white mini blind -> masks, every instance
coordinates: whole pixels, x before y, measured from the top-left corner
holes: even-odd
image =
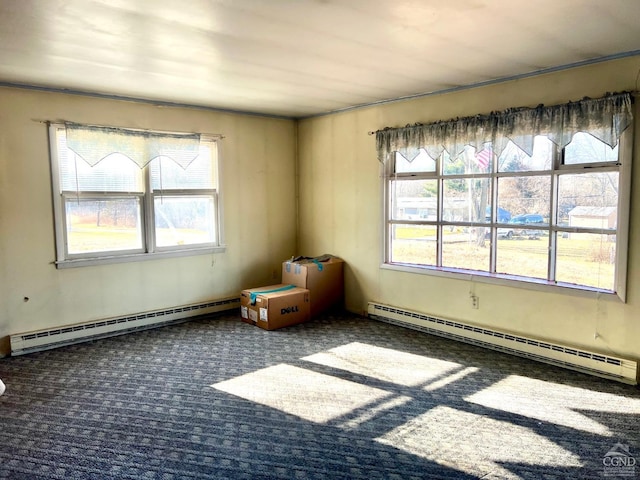
[[[216,145],[215,141],[207,142],[203,141],[200,146],[200,154],[185,170],[180,166],[170,159],[166,157],[160,157],[153,160],[149,166],[151,175],[151,185],[153,190],[164,190],[179,189],[183,190],[194,189],[214,189],[217,182],[214,176],[216,152]]]
[[[116,153],[111,154],[92,167],[69,149],[65,137],[65,130],[57,130],[58,155],[61,187],[63,192],[132,192],[139,193],[144,190],[144,184],[142,171],[131,159],[124,155]]]

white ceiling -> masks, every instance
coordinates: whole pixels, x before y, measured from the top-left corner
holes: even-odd
[[[560,67],[628,55],[640,55],[640,0],[0,0],[0,84],[17,84],[293,117],[301,117],[399,98],[490,82]]]

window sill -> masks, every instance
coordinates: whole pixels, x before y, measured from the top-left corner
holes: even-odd
[[[543,280],[532,279],[504,274],[500,275],[477,271],[473,272],[458,269],[421,266],[409,264],[396,264],[384,263],[379,267],[386,270],[400,271],[401,272],[435,276],[482,283],[554,293],[566,294],[580,297],[604,299],[624,302],[620,295],[614,292],[600,290],[591,287],[568,284],[556,284]]]
[[[61,269],[90,266],[136,262],[168,258],[183,257],[218,253],[222,253],[226,251],[226,246],[213,247],[186,249],[148,253],[140,253],[89,258],[64,260],[54,262],[57,269]]]

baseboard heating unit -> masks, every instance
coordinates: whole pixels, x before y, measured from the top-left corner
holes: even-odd
[[[43,330],[34,331],[12,335],[10,336],[11,350],[11,355],[20,355],[82,342],[99,339],[145,329],[183,322],[193,317],[226,311],[239,308],[241,299],[234,297],[199,304],[195,304],[125,316]]]
[[[416,312],[373,302],[368,303],[368,316],[373,319],[475,345],[586,373],[634,385],[638,383],[638,365],[636,361],[596,353],[507,333],[434,317]]]

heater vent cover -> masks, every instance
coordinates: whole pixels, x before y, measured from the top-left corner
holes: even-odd
[[[22,333],[10,336],[11,348],[12,355],[20,355],[101,338],[128,333],[134,331],[187,321],[192,317],[239,308],[240,302],[239,298],[235,297],[208,302],[152,311],[120,317],[112,318],[55,328]]]
[[[369,301],[368,308],[369,317],[385,322],[448,338],[555,365],[631,384],[638,384],[638,366],[636,361],[611,356],[538,340],[431,316],[408,310]]]

